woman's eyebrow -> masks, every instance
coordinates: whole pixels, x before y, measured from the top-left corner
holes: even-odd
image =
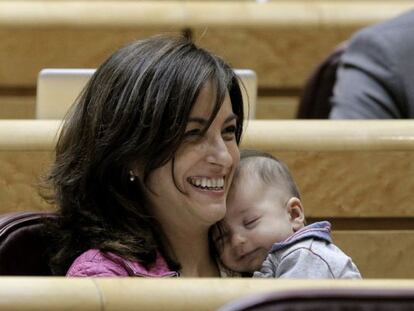
[[[200,125],[205,125],[207,122],[207,120],[203,118],[199,117],[190,117],[188,121],[188,123],[192,122],[202,124]]]
[[[202,125],[203,125],[207,124],[208,120],[200,117],[190,117],[188,121],[189,123],[191,122],[198,123]],[[233,113],[227,117],[224,122],[225,123],[227,123],[233,121],[235,118],[237,122],[238,116]]]
[[[235,120],[237,121],[238,120],[238,116],[235,114],[233,113],[226,118],[224,123],[227,123],[232,121]]]

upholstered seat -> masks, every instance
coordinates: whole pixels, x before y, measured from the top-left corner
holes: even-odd
[[[329,56],[320,63],[308,79],[303,89],[300,99],[297,115],[297,119],[324,119],[328,118],[331,108],[330,99],[333,93],[333,89],[336,79],[336,72],[339,65],[341,57],[348,43],[344,42],[335,48]]]
[[[48,244],[47,239],[44,234],[45,219],[53,219],[57,217],[54,213],[38,212],[17,212],[0,215],[0,275],[42,275],[44,276],[52,274],[48,265],[48,260],[46,256],[46,251]]]
[[[353,288],[348,287],[343,289],[335,288],[325,288],[305,290],[303,289],[284,290],[266,294],[257,294],[231,302],[216,311],[280,311],[284,310],[297,311],[329,310],[342,311],[348,310],[359,311],[377,311],[400,310],[413,310],[414,302],[414,290],[409,288],[405,289],[394,289],[382,287],[375,289],[370,289],[358,287]]]

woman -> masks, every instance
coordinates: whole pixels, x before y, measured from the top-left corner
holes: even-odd
[[[56,160],[47,179],[54,193],[54,202],[59,207],[60,221],[50,232],[56,239],[56,249],[50,263],[54,273],[72,276],[186,276],[196,277],[221,275],[217,263],[210,250],[209,227],[224,217],[228,190],[239,159],[238,147],[243,125],[243,104],[239,85],[234,73],[222,60],[183,38],[155,37],[131,44],[117,51],[99,67],[66,119],[56,149]]]

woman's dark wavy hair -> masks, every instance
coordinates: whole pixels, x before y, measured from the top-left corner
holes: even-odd
[[[95,248],[105,252],[112,252],[127,259],[136,260],[149,267],[154,261],[158,250],[166,258],[171,268],[178,268],[179,264],[169,257],[162,242],[163,232],[152,214],[143,191],[149,174],[172,159],[183,140],[189,114],[202,88],[207,81],[211,81],[216,93],[215,105],[205,132],[219,111],[227,91],[230,95],[233,111],[238,117],[237,122],[236,141],[240,142],[243,125],[243,104],[239,83],[233,71],[223,60],[200,48],[186,38],[158,36],[133,43],[117,51],[99,67],[66,117],[56,147],[56,159],[45,181],[50,192],[45,197],[58,207],[59,221],[53,225],[49,224],[48,232],[54,239],[54,246],[51,250],[52,257],[50,263],[53,273],[60,275],[65,273],[75,258],[88,249]],[[129,171],[138,164],[143,171],[143,180],[129,181]]]

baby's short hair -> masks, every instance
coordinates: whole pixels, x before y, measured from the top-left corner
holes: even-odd
[[[240,155],[240,164],[236,171],[234,178],[234,182],[237,183],[239,175],[243,172],[252,173],[257,175],[264,183],[269,185],[282,184],[286,186],[286,190],[288,191],[290,196],[300,198],[300,192],[288,168],[285,163],[268,153],[256,150],[241,150]]]

